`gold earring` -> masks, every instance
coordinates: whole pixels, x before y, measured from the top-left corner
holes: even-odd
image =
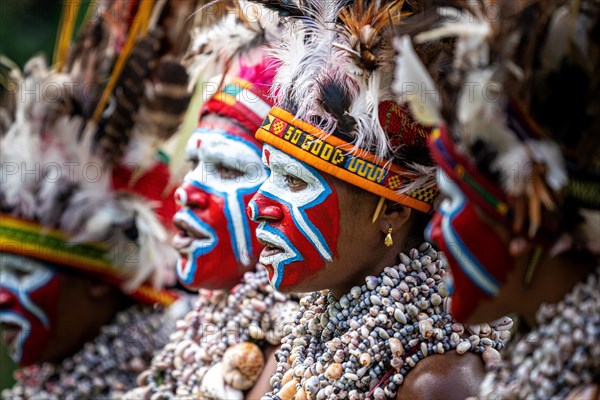
[[[391,235],[392,231],[392,228],[390,227],[389,226],[387,234],[384,240],[384,243],[386,247],[389,247],[393,245],[393,240]]]

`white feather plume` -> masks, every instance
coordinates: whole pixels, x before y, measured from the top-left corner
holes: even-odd
[[[426,32],[421,33],[415,36],[415,43],[421,43],[434,41],[450,37],[456,37],[457,39],[455,50],[455,67],[462,69],[489,64],[489,45],[487,40],[492,32],[492,27],[489,19],[484,17],[478,8],[474,7],[475,15],[466,10],[462,11],[449,7],[440,7],[437,11],[443,18],[443,23],[438,27]]]
[[[438,125],[442,120],[440,112],[441,106],[441,99],[434,83],[426,69],[417,55],[408,36],[404,36],[395,40],[394,44],[397,51],[395,77],[393,86],[393,90],[398,94],[398,103],[408,103],[412,115],[420,123],[427,126],[431,126]]]
[[[319,127],[326,132],[333,132],[337,127],[337,120],[324,109],[321,91],[321,87],[324,83],[333,81],[348,89],[353,98],[357,90],[356,83],[352,82],[353,77],[348,74],[348,67],[351,63],[346,53],[333,45],[339,40],[339,32],[336,23],[337,17],[343,3],[337,0],[331,1],[320,1],[313,0],[303,3],[307,11],[308,17],[290,24],[285,34],[285,41],[275,53],[282,64],[275,78],[273,86],[273,93],[277,96],[276,103],[281,104],[289,100],[297,107],[295,115],[299,118]]]
[[[252,53],[260,44],[276,40],[279,36],[279,20],[276,13],[256,4],[249,5],[247,1],[240,0],[238,9],[243,15],[230,12],[218,23],[206,28],[196,28],[192,33],[192,43],[189,58],[187,62],[190,77],[189,90],[191,91],[200,77],[212,80],[223,72],[228,65],[235,65],[235,59],[244,53],[246,62],[252,63]],[[228,71],[234,75],[234,70]]]
[[[145,281],[150,281],[157,287],[173,283],[176,253],[169,245],[168,234],[153,212],[152,205],[145,200],[132,194],[124,195],[113,191],[110,170],[105,169],[103,162],[95,157],[91,146],[95,130],[93,124],[88,124],[83,132],[85,121],[80,115],[72,115],[72,84],[70,76],[49,71],[42,58],[34,58],[27,65],[23,80],[19,83],[18,88],[25,91],[22,98],[26,101],[18,102],[14,120],[5,135],[0,138],[0,168],[2,183],[0,190],[0,202],[3,209],[20,218],[40,223],[44,228],[59,228],[72,244],[96,242],[131,256],[130,261],[115,266],[125,278],[124,290],[133,290]],[[138,235],[136,240],[132,240],[124,231],[134,225]],[[131,254],[124,251],[133,247]]]

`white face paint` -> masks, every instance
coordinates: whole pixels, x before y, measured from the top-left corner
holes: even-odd
[[[27,258],[14,256],[9,254],[0,254],[0,323],[3,327],[3,340],[8,347],[12,359],[20,364],[24,355],[29,359],[36,356],[37,348],[47,339],[51,326],[51,322],[48,312],[56,307],[57,283],[50,285],[51,281],[57,279],[55,272],[43,264]]]
[[[304,211],[320,203],[331,193],[331,189],[322,176],[307,165],[267,144],[263,147],[270,152],[269,163],[263,153],[263,163],[271,168],[271,178],[261,187],[260,192],[264,195],[269,195],[288,204],[291,210],[293,218],[299,228],[315,246],[322,258],[328,261],[332,261],[333,255],[322,235],[308,219]],[[298,178],[307,184],[306,188],[298,191],[291,190],[288,180],[290,176]]]
[[[334,257],[335,245],[337,238],[338,216],[336,196],[330,197],[334,190],[317,170],[265,143],[263,151],[263,161],[271,170],[270,178],[263,184],[249,206],[253,221],[264,216],[267,220],[260,223],[256,233],[258,239],[268,246],[261,254],[260,262],[273,268],[273,276],[271,280],[276,288],[282,283],[285,266],[294,263],[308,273],[323,265],[323,261],[332,261]],[[283,213],[277,222],[270,218],[268,208],[271,203]],[[312,221],[307,213],[309,209],[312,214]]]
[[[197,164],[184,178],[184,185],[177,190],[176,197],[184,207],[174,216],[175,224],[187,232],[175,238],[174,243],[181,256],[178,266],[178,274],[183,283],[190,285],[201,282],[197,276],[201,268],[206,268],[212,261],[227,265],[227,268],[234,268],[230,265],[239,263],[249,266],[253,257],[254,236],[245,212],[246,205],[258,188],[267,177],[267,172],[260,159],[260,149],[248,139],[213,129],[198,129],[187,143],[186,152],[190,160]],[[199,259],[205,256],[209,257],[213,252],[219,260]],[[233,253],[235,260],[223,259]],[[199,202],[198,198],[206,199]]]

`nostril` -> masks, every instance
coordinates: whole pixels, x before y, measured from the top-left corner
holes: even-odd
[[[187,202],[189,207],[195,208],[199,208],[203,209],[207,207],[208,205],[208,195],[205,193],[201,191],[196,191],[192,193],[188,193],[188,200]]]
[[[274,206],[267,206],[263,208],[259,214],[261,218],[271,220],[279,220],[283,218],[283,213],[280,207]]]
[[[272,199],[265,196],[260,191],[254,195],[254,196],[250,202],[248,208],[249,214],[252,220],[259,222],[263,220],[281,220],[284,216],[281,205]]]

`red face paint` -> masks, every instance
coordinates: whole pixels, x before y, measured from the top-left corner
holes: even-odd
[[[0,322],[3,333],[2,337],[3,343],[9,349],[9,353],[12,359],[21,366],[29,365],[38,362],[40,356],[46,347],[54,331],[59,293],[59,280],[54,270],[47,266],[29,259],[2,254],[2,266],[0,284]]]
[[[257,230],[257,237],[266,247],[261,254],[260,262],[267,267],[271,282],[276,289],[290,291],[301,282],[305,282],[325,267],[327,263],[337,257],[337,239],[339,235],[339,221],[338,196],[330,181],[313,168],[266,144],[262,161],[271,168],[271,176],[262,186],[249,205],[249,213],[254,221],[262,220]]]
[[[175,199],[182,207],[174,217],[174,223],[181,231],[174,239],[173,244],[180,254],[177,270],[179,280],[186,286],[193,289],[203,288],[212,289],[228,288],[238,283],[244,272],[253,268],[261,248],[254,234],[257,225],[246,218],[245,209],[248,203],[267,175],[260,160],[260,151],[252,141],[215,129],[200,129],[189,139],[187,152],[198,164],[186,177],[184,183],[176,190]]]
[[[491,300],[498,294],[506,280],[508,275],[514,268],[514,260],[508,253],[507,245],[493,228],[483,221],[462,191],[446,176],[438,175],[438,183],[441,191],[449,197],[443,201],[427,229],[426,235],[443,250],[449,262],[454,280],[454,287],[451,306],[453,315],[458,321],[471,322],[476,310],[478,318],[486,311],[477,309],[484,304],[483,300]]]

